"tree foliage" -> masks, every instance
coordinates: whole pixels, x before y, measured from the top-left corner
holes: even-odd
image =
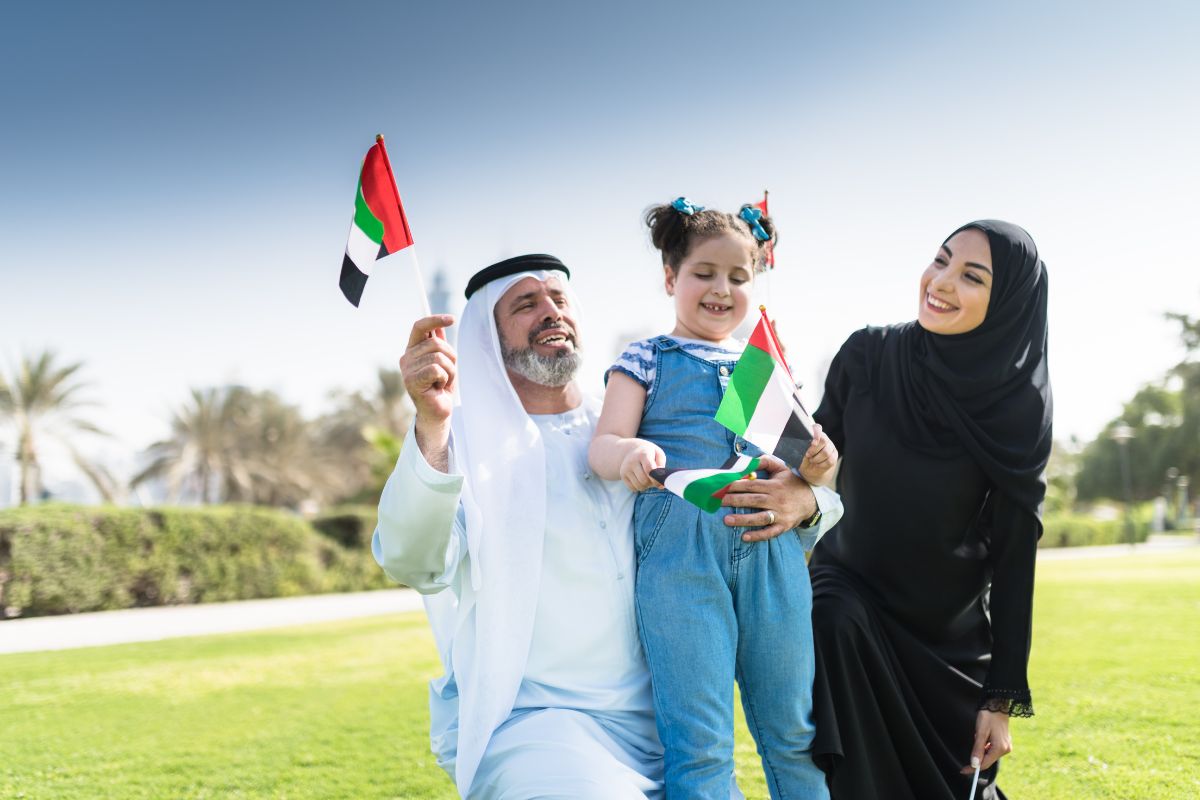
[[[1101,498],[1126,499],[1121,468],[1121,446],[1112,436],[1118,425],[1129,425],[1134,437],[1125,444],[1134,500],[1147,500],[1163,494],[1172,495],[1168,470],[1176,470],[1195,486],[1200,475],[1200,360],[1200,318],[1173,313],[1165,316],[1180,326],[1180,338],[1185,351],[1184,359],[1165,376],[1162,382],[1144,387],[1126,404],[1120,416],[1110,422],[1095,440],[1086,447],[1081,455],[1076,487],[1080,501]]]
[[[82,363],[63,364],[53,351],[47,350],[39,354],[23,356],[11,375],[0,374],[0,424],[9,426],[14,434],[20,475],[19,495],[22,506],[40,496],[42,491],[40,445],[46,439],[53,439],[67,451],[75,464],[107,501],[113,501],[119,491],[117,483],[106,469],[87,458],[78,448],[78,434],[105,435],[102,431],[86,417],[85,409],[93,404],[84,397],[89,385],[78,376]]]

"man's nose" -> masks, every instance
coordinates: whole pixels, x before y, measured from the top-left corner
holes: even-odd
[[[557,303],[551,298],[547,297],[540,301],[540,311],[543,319],[559,320],[562,317],[561,310]]]

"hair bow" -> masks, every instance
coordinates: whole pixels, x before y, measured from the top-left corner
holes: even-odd
[[[760,221],[763,215],[762,210],[748,205],[742,208],[740,212],[739,217],[748,224],[754,237],[760,241],[769,241],[771,237],[762,226]]]
[[[683,214],[689,216],[701,211],[706,210],[704,206],[692,204],[686,197],[681,196],[672,202],[671,205],[674,209]]]

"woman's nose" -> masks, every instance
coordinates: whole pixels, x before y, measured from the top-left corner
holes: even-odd
[[[934,275],[929,284],[930,291],[946,294],[951,293],[953,286],[953,282],[947,271],[941,271]]]

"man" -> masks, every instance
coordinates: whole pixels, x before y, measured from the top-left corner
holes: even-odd
[[[587,450],[599,411],[599,402],[584,397],[573,379],[580,362],[579,336],[566,266],[550,255],[528,255],[493,264],[470,279],[456,352],[439,332],[454,321],[446,314],[417,321],[399,366],[417,415],[381,499],[373,553],[390,577],[421,591],[446,674],[431,683],[431,741],[434,752],[465,798],[642,798],[661,796],[662,750],[655,730],[650,682],[638,639],[633,604],[634,561],[631,494],[620,483],[600,481],[587,470]],[[735,488],[730,503],[764,510],[728,516],[730,526],[763,526],[755,538],[770,538],[818,512],[815,493],[780,465],[769,479]]]

